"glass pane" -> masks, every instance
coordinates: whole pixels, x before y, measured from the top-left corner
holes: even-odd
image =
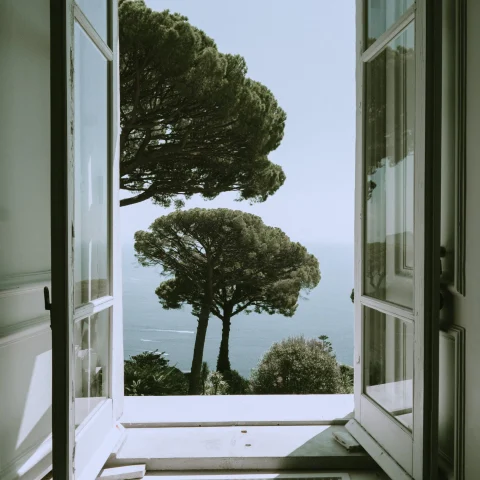
[[[77,426],[83,422],[96,406],[103,402],[108,396],[109,362],[109,318],[110,308],[97,314],[93,315],[75,323],[74,334],[75,364],[75,421]]]
[[[384,409],[404,425],[411,430],[413,422],[413,356],[414,334],[413,324],[407,323],[395,317],[364,307],[364,392]]]
[[[414,233],[413,228],[414,196],[414,119],[415,97],[414,46],[414,27],[412,23],[400,34],[376,57],[366,64],[365,157],[365,180],[366,204],[364,262],[364,294],[411,308],[413,304]]]
[[[89,21],[103,40],[107,43],[107,0],[76,0],[76,2]]]
[[[398,20],[414,2],[414,0],[368,0],[367,9],[367,35],[366,44],[367,48]]]
[[[107,295],[109,291],[108,270],[109,265],[108,230],[108,124],[107,61],[77,23],[75,27],[75,237],[75,307],[94,299]]]

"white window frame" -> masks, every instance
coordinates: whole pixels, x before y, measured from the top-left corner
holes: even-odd
[[[347,428],[386,472],[395,479],[410,478],[419,479],[436,478],[438,454],[437,432],[438,426],[438,358],[439,250],[440,187],[439,148],[441,90],[438,86],[441,69],[441,50],[435,46],[442,33],[438,5],[432,0],[418,0],[382,35],[368,48],[364,50],[367,0],[357,0],[357,48],[356,95],[357,101],[356,136],[355,257],[355,418],[347,424]],[[415,240],[414,308],[410,310],[363,295],[364,197],[364,121],[362,107],[364,103],[364,63],[375,56],[412,21],[415,21],[415,74],[416,78],[415,111],[415,172],[414,185],[415,199],[414,224]],[[363,307],[369,307],[386,314],[399,317],[415,324],[413,415],[413,430],[411,434],[363,393],[363,335]]]
[[[51,310],[52,334],[52,461],[56,477],[67,479],[89,479],[96,475],[108,457],[118,439],[119,432],[115,425],[123,410],[123,337],[122,304],[121,249],[118,235],[113,234],[119,230],[119,121],[118,6],[115,0],[105,0],[107,7],[107,37],[104,41],[74,0],[51,0],[51,129],[52,181],[51,194],[52,272],[53,298]],[[74,35],[75,23],[80,26],[107,61],[108,103],[108,169],[107,173],[108,219],[109,290],[105,296],[74,309],[74,269],[75,145],[75,125],[74,68],[75,48]],[[108,398],[97,406],[80,426],[75,429],[74,356],[73,348],[74,334],[74,324],[84,318],[106,309],[110,309],[109,320],[109,341]]]

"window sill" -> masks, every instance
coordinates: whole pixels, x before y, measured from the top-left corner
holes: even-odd
[[[344,425],[352,415],[354,400],[353,395],[335,395],[279,396],[195,396],[173,397],[124,397],[124,413],[120,421],[125,428],[125,439],[106,464],[110,467],[145,463],[148,471],[238,471],[312,470],[319,471],[327,470],[368,469],[377,471],[378,467],[370,456],[364,452],[350,453],[335,441],[332,435],[334,431],[345,431]]]
[[[265,471],[320,470],[372,469],[379,468],[372,458],[365,452],[349,452],[336,442],[333,437],[333,432],[346,431],[343,425],[314,425],[312,426],[261,426],[136,428],[125,429],[126,436],[121,446],[108,460],[107,467],[141,464],[145,464],[148,471],[254,471],[258,470]]]
[[[156,397],[124,397],[124,412],[119,421],[125,428],[154,427],[234,426],[239,425],[266,426],[279,425],[283,426],[296,425],[344,425],[352,415],[354,408],[354,394],[333,394],[331,395],[261,395],[229,396],[188,396]]]

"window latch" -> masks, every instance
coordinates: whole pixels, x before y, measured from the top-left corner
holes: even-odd
[[[44,289],[44,300],[45,310],[51,311],[51,305],[52,307],[50,300],[49,288],[45,286]]]

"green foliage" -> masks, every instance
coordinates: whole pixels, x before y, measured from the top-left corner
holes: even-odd
[[[340,364],[340,370],[342,387],[339,393],[343,393],[350,394],[354,393],[354,368],[348,365]]]
[[[292,241],[281,229],[265,225],[260,217],[245,212],[226,209],[196,209],[175,212],[157,219],[150,227],[150,232],[139,231],[135,235],[135,248],[141,265],[161,265],[165,275],[172,277],[162,283],[155,291],[164,309],[176,309],[187,303],[192,306],[193,314],[198,316],[204,303],[208,269],[212,271],[212,301],[210,305],[210,313],[229,325],[230,319],[241,312],[253,312],[293,316],[297,308],[300,293],[309,291],[320,282],[319,261],[300,244]],[[221,351],[226,357],[224,364],[228,362],[228,330],[225,336],[227,343]]]
[[[125,361],[124,368],[124,375],[125,395],[138,396],[186,395],[187,391],[187,381],[185,376],[180,370],[173,366],[169,366],[169,361],[164,358],[162,353],[147,351],[131,357]]]
[[[205,395],[206,393],[206,385],[210,372],[207,362],[203,362],[200,375],[202,388],[202,394]]]
[[[249,390],[249,381],[245,378],[240,375],[238,371],[234,370],[229,370],[222,373],[223,377],[228,385],[228,394],[233,395],[241,395],[250,393]]]
[[[220,53],[214,41],[203,32],[189,24],[187,17],[167,11],[156,12],[146,7],[144,0],[119,0],[120,35],[121,125],[121,188],[137,194],[134,198],[121,200],[123,206],[151,198],[156,203],[166,206],[195,194],[210,199],[225,191],[237,191],[241,200],[264,201],[284,183],[285,175],[281,167],[270,162],[268,155],[279,146],[284,134],[286,115],[271,92],[264,85],[248,78],[245,60],[241,56]]]
[[[224,379],[221,373],[215,371],[208,374],[207,380],[205,384],[204,393],[206,395],[227,395],[229,388],[228,383]]]
[[[313,339],[306,339],[302,336],[288,338],[279,343],[274,343],[259,362],[257,368],[253,370],[250,379],[251,390],[255,394],[321,394],[344,393],[340,369],[327,337],[321,337],[317,340]]]

